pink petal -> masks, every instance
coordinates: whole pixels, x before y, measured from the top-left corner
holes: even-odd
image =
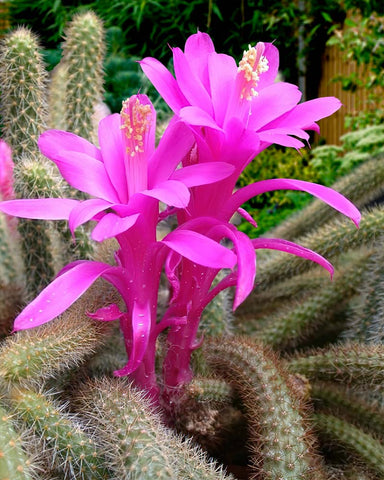
[[[327,270],[328,270],[332,278],[334,271],[334,269],[331,263],[322,256],[313,251],[309,249],[289,241],[283,239],[271,238],[259,238],[251,240],[255,249],[265,249],[278,250],[301,257],[312,261],[317,263]]]
[[[234,87],[237,71],[236,61],[230,56],[222,54],[211,54],[208,59],[210,86],[215,119],[219,126],[223,126],[229,101],[223,100],[231,97]]]
[[[151,189],[158,183],[167,180],[175,170],[177,166],[190,151],[194,143],[194,137],[189,127],[180,121],[171,122],[164,133],[154,153],[150,158],[148,162],[148,184]]]
[[[182,92],[175,79],[165,66],[155,59],[150,57],[147,57],[142,60],[139,63],[143,71],[148,78],[165,101],[174,112],[177,113],[184,106],[189,104]]]
[[[126,172],[124,161],[124,151],[125,149],[122,138],[121,125],[121,118],[119,114],[114,114],[106,117],[100,121],[98,131],[99,142],[106,171],[119,197],[121,203],[126,203],[128,199]]]
[[[282,146],[295,148],[297,149],[301,148],[305,146],[302,142],[288,135],[289,134],[279,133],[274,130],[264,131],[258,132],[259,137],[261,142],[265,142],[269,144],[277,144]]]
[[[105,240],[116,236],[132,227],[136,222],[140,214],[136,214],[129,216],[125,217],[121,217],[113,213],[108,213],[100,220],[98,222],[96,226],[92,231],[91,238],[96,241],[101,242]]]
[[[0,211],[13,216],[25,218],[47,220],[57,220],[68,219],[72,210],[80,203],[77,200],[56,198],[43,198],[41,199],[19,199],[0,202]]]
[[[207,62],[209,55],[215,51],[214,45],[209,35],[198,31],[196,34],[189,36],[185,44],[184,53],[191,69],[199,79],[209,93],[210,85],[208,74],[208,67]]]
[[[341,107],[341,101],[334,97],[324,97],[304,102],[298,105],[284,117],[273,122],[273,127],[297,127],[308,130],[313,129],[314,122],[331,115]]]
[[[311,194],[318,198],[348,217],[358,226],[361,218],[361,214],[354,204],[347,199],[342,195],[331,188],[305,181],[292,179],[270,179],[257,182],[237,190],[232,196],[225,206],[224,211],[226,215],[230,215],[236,211],[240,206],[251,198],[255,196],[266,192],[283,189],[300,190]]]
[[[121,270],[119,267],[114,267],[100,262],[86,261],[74,263],[73,268],[68,268],[43,290],[16,318],[14,324],[14,331],[32,328],[46,323],[55,318],[63,312],[79,298],[89,287],[96,279],[109,272]]]
[[[235,170],[234,166],[228,163],[222,162],[209,162],[207,163],[195,164],[190,166],[184,167],[176,170],[171,177],[172,180],[177,180],[183,182],[187,187],[191,187],[199,185],[204,185],[216,182],[230,176]]]
[[[293,109],[297,104],[301,97],[301,93],[296,85],[280,82],[282,83],[275,83],[267,87],[260,91],[258,96],[254,97],[251,104],[251,113],[247,127],[251,130],[259,130],[277,118]],[[291,124],[288,126],[296,126]]]
[[[217,130],[222,131],[222,129],[216,122],[211,115],[204,110],[198,106],[186,106],[181,109],[179,113],[180,118],[186,123],[190,125],[205,127],[209,127]]]
[[[212,268],[233,268],[236,262],[236,255],[228,249],[217,242],[199,233],[189,230],[179,230],[175,230],[166,236],[161,242],[181,255],[198,264]]]
[[[174,180],[168,180],[157,184],[154,188],[147,190],[141,191],[140,193],[147,196],[157,199],[168,205],[180,208],[184,208],[188,205],[190,198],[190,194],[188,188],[181,182]]]
[[[210,234],[215,234],[219,233],[228,238],[233,242],[237,256],[238,273],[237,278],[237,284],[233,306],[234,310],[244,301],[253,289],[256,273],[256,259],[252,242],[247,235],[239,231],[232,225],[221,224],[216,226],[211,229]]]
[[[278,73],[279,63],[279,52],[277,48],[271,43],[264,43],[265,49],[263,55],[267,58],[268,62],[268,70],[260,75],[260,79],[257,85],[257,90],[260,91],[268,86],[274,82]]]
[[[151,309],[149,304],[140,305],[135,301],[133,305],[131,320],[128,315],[124,315],[121,320],[121,326],[125,337],[127,350],[129,357],[128,362],[124,368],[113,373],[117,376],[123,376],[128,375],[136,370],[139,366],[145,354],[148,345],[151,326]]]
[[[55,161],[58,154],[62,151],[74,151],[85,154],[100,161],[102,161],[101,153],[99,149],[87,140],[72,133],[64,131],[51,129],[53,130],[48,130],[41,134],[38,140],[38,146],[42,153],[48,158]]]
[[[62,151],[56,155],[54,160],[63,178],[67,180],[69,184],[81,191],[96,197],[102,198],[109,201],[118,203],[119,201],[117,194],[113,187],[106,171],[103,163],[84,153],[72,151]]]
[[[94,216],[103,211],[111,207],[113,204],[104,200],[100,199],[88,199],[90,200],[79,201],[76,206],[71,212],[69,216],[69,227],[72,233],[81,225],[90,220],[94,218]]]
[[[192,69],[184,53],[178,48],[173,48],[173,57],[175,74],[178,85],[186,98],[191,105],[201,106],[209,115],[213,115],[213,108],[211,98],[208,91],[206,89],[199,78]]]
[[[119,308],[116,304],[110,304],[109,306],[103,307],[99,309],[94,312],[87,312],[87,315],[91,318],[96,320],[101,321],[107,322],[116,320],[120,318],[124,313]]]

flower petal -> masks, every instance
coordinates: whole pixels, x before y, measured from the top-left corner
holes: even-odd
[[[136,222],[140,214],[139,213],[129,216],[125,217],[121,217],[113,213],[108,213],[101,219],[93,230],[91,236],[92,239],[96,241],[101,242],[109,238],[115,237],[117,235],[127,230],[133,226]]]
[[[57,155],[62,151],[74,151],[85,154],[102,162],[102,158],[100,150],[95,146],[84,138],[80,137],[73,133],[59,130],[52,129],[46,131],[39,136],[38,143],[39,149],[45,156],[53,161],[55,161]]]
[[[199,233],[189,230],[183,230],[175,230],[166,236],[161,242],[181,255],[198,264],[212,268],[233,268],[236,262],[236,255],[227,248],[221,245],[217,242]]]
[[[62,176],[70,185],[79,190],[96,197],[102,198],[109,201],[119,203],[118,196],[111,183],[103,163],[84,153],[72,151],[62,151],[56,155],[54,160]]]
[[[126,203],[128,200],[128,196],[126,172],[124,161],[124,150],[125,148],[122,140],[121,123],[121,118],[119,114],[114,114],[106,117],[100,121],[98,131],[99,142],[106,171],[120,199],[121,203]]]
[[[184,51],[185,56],[191,69],[206,89],[208,91],[210,91],[210,84],[208,74],[208,68],[207,64],[208,58],[215,50],[213,42],[208,34],[201,32],[197,32],[196,34],[190,35],[186,41]]]
[[[260,94],[252,99],[251,109],[251,113],[247,127],[252,130],[259,130],[277,118],[288,112],[294,108],[300,100],[302,94],[301,93],[296,85],[283,82],[275,83],[265,88],[258,93]],[[293,126],[291,123],[289,126]]]
[[[148,161],[148,182],[149,188],[153,188],[158,183],[168,180],[170,176],[175,170],[177,166],[190,151],[194,143],[194,137],[189,127],[180,121],[176,121],[170,123],[163,135],[155,151]]]
[[[208,60],[210,87],[214,111],[215,120],[219,126],[223,126],[224,121],[226,114],[228,103],[227,101],[223,101],[224,98],[229,98],[231,97],[237,72],[237,66],[233,57],[223,54],[218,54],[214,53],[209,56]]]
[[[116,320],[120,318],[124,313],[119,308],[116,304],[110,304],[109,306],[103,307],[99,309],[94,312],[87,312],[87,316],[95,320],[107,322]]]
[[[301,180],[289,179],[270,179],[260,181],[237,190],[228,201],[224,208],[227,215],[233,214],[240,206],[254,196],[270,191],[283,189],[300,190],[311,194],[318,198],[348,217],[358,226],[361,218],[361,214],[354,204],[341,194],[331,188],[317,184]]]
[[[0,211],[13,216],[25,218],[45,220],[57,220],[68,219],[72,210],[78,205],[79,201],[72,199],[50,198],[44,198],[40,199],[19,199],[0,202]]]
[[[183,106],[188,105],[188,102],[175,79],[165,66],[155,59],[150,57],[147,57],[142,60],[139,63],[143,71],[148,78],[165,101],[174,112],[178,113]]]
[[[206,163],[196,164],[178,169],[172,174],[171,179],[183,182],[187,187],[191,187],[199,185],[204,185],[213,183],[228,177],[233,173],[235,169],[233,165],[223,162],[210,162]]]
[[[217,233],[230,239],[233,243],[236,251],[238,268],[237,277],[237,283],[233,307],[234,310],[242,303],[254,288],[254,282],[256,274],[256,259],[253,244],[247,235],[237,230],[233,225],[227,224],[220,224],[222,225],[217,225],[210,230],[210,235],[217,234]]]
[[[48,322],[62,313],[82,295],[97,278],[101,277],[104,273],[120,270],[120,268],[108,265],[100,262],[85,261],[75,262],[73,267],[67,266],[66,270],[58,276],[29,304],[25,308],[16,318],[14,324],[14,331],[32,328]]]
[[[206,111],[209,115],[213,115],[213,109],[211,97],[199,78],[192,69],[185,55],[180,48],[173,48],[173,57],[175,74],[177,82],[184,95],[191,105],[198,105]]]
[[[111,207],[112,205],[111,203],[101,199],[88,199],[90,200],[79,201],[75,207],[71,212],[69,216],[69,227],[72,233],[74,232],[77,227],[92,219],[96,215],[101,212]]]
[[[309,249],[292,242],[283,239],[273,238],[258,238],[256,239],[251,239],[255,249],[268,249],[277,250],[298,256],[312,261],[317,263],[327,270],[328,270],[332,278],[334,271],[334,269],[331,263],[319,254]]]
[[[189,125],[205,127],[203,126],[212,128],[216,130],[222,131],[222,129],[216,122],[211,115],[204,110],[198,106],[186,106],[181,109],[179,113],[180,118]]]
[[[129,357],[128,362],[124,368],[113,373],[117,376],[123,376],[128,375],[136,370],[139,366],[145,354],[148,344],[151,325],[151,309],[148,303],[141,305],[135,301],[133,305],[131,320],[128,324],[130,319],[128,315],[124,315],[121,320],[121,327],[123,331],[128,355]]]
[[[188,188],[182,182],[174,180],[168,180],[157,184],[154,188],[147,190],[142,191],[139,193],[159,200],[168,205],[180,208],[184,208],[188,205],[190,198],[190,194]]]

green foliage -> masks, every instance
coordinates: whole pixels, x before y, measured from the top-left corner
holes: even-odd
[[[382,7],[372,5],[369,13],[363,8],[352,5],[352,15],[344,22],[344,30],[342,31],[334,24],[330,30],[333,34],[328,41],[328,45],[336,45],[343,54],[344,61],[349,62],[354,61],[361,68],[362,74],[358,75],[355,71],[348,75],[338,75],[332,80],[341,82],[343,89],[354,92],[357,88],[361,88],[368,93],[368,100],[366,104],[358,105],[358,113],[347,117],[347,126],[354,129],[363,128],[370,124],[380,124],[384,118],[384,111],[382,101],[382,89],[384,85],[384,54],[383,29],[384,12]]]

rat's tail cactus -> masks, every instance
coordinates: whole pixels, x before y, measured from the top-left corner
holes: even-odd
[[[102,21],[91,11],[77,14],[66,27],[62,59],[48,79],[35,35],[20,26],[1,39],[0,61],[2,133],[0,172],[0,334],[3,338],[0,349],[0,477],[29,480],[58,479],[155,479],[208,480],[268,478],[274,480],[372,478],[383,475],[381,434],[368,421],[381,416],[380,397],[367,399],[370,387],[383,385],[383,352],[379,333],[372,345],[364,345],[357,325],[361,316],[365,331],[380,331],[381,313],[379,274],[380,252],[384,208],[372,205],[360,221],[360,212],[344,194],[362,207],[383,190],[382,159],[379,155],[330,188],[294,179],[269,179],[236,190],[237,179],[249,162],[272,143],[300,149],[309,138],[307,130],[318,130],[317,121],[337,111],[341,103],[332,97],[300,103],[300,93],[294,85],[275,81],[279,66],[278,49],[272,44],[260,42],[246,50],[238,66],[233,58],[216,52],[211,38],[202,31],[188,37],[184,50],[172,48],[175,76],[157,60],[147,56],[139,64],[175,115],[166,128],[156,131],[156,111],[149,97],[140,93],[124,100],[120,114],[99,114],[103,93],[104,30]],[[297,220],[281,227],[293,241],[276,238],[250,238],[229,221],[236,211],[256,228],[256,222],[241,206],[253,196],[277,189],[301,190],[318,198]],[[355,459],[347,467],[343,456],[328,455],[327,438]],[[172,215],[174,228],[160,236],[157,225]],[[376,273],[361,295],[360,280],[371,269]],[[332,284],[318,266],[334,274],[329,258],[336,263],[335,279]],[[335,219],[328,206],[353,221]],[[256,276],[256,252],[260,249],[281,251],[258,255]],[[18,259],[19,244],[24,250],[22,266]],[[369,288],[378,293],[369,302]],[[15,163],[13,176],[9,146]],[[232,314],[243,303],[242,314]],[[39,293],[27,306],[29,295]]]

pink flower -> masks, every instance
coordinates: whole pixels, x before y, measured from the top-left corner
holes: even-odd
[[[333,275],[333,267],[327,260],[314,252],[288,241],[277,239],[251,240],[228,223],[236,210],[256,227],[256,223],[240,206],[252,197],[276,189],[289,189],[305,191],[319,198],[350,218],[358,225],[361,216],[356,207],[344,197],[330,188],[294,179],[274,179],[257,182],[234,192],[239,175],[256,155],[273,143],[296,148],[305,146],[299,139],[309,141],[307,130],[318,130],[317,121],[335,112],[341,105],[340,101],[332,96],[298,104],[302,95],[295,85],[282,82],[275,83],[279,62],[278,50],[274,45],[261,43],[248,48],[238,66],[232,56],[216,53],[210,35],[199,32],[186,40],[184,52],[179,48],[172,48],[175,77],[156,59],[147,57],[140,62],[142,69],[179,119],[189,126],[195,137],[195,148],[183,161],[183,166],[219,161],[233,165],[234,171],[230,176],[209,186],[202,185],[191,188],[191,199],[187,209],[179,209],[177,213],[179,225],[189,228],[199,228],[201,233],[214,238],[220,232],[231,240],[238,259],[236,271],[232,271],[214,290],[209,289],[217,271],[191,263],[185,258],[173,261],[168,270],[168,276],[175,290],[167,315],[184,315],[188,317],[188,324],[169,329],[169,351],[165,360],[166,383],[172,387],[190,379],[189,355],[196,346],[197,327],[204,307],[221,289],[236,285],[234,309],[246,298],[253,288],[256,271],[255,249],[266,248],[288,252],[319,263]]]
[[[98,242],[114,236],[120,245],[114,266],[92,261],[81,261],[68,265],[46,289],[17,316],[13,330],[30,328],[48,322],[63,312],[99,277],[103,277],[118,289],[126,305],[126,311],[120,311],[116,305],[109,306],[91,314],[93,318],[106,321],[119,319],[124,336],[129,359],[126,367],[115,374],[125,375],[136,371],[138,383],[155,389],[154,352],[156,339],[161,330],[182,320],[176,318],[156,323],[157,296],[160,274],[167,255],[172,251],[197,263],[212,268],[233,268],[236,262],[236,255],[215,241],[195,231],[187,230],[170,232],[160,243],[156,238],[156,229],[159,218],[159,201],[179,208],[186,207],[190,198],[189,188],[201,184],[217,181],[232,173],[234,167],[221,162],[219,171],[216,162],[175,169],[192,147],[193,135],[182,122],[173,122],[166,131],[157,148],[155,148],[155,113],[152,105],[145,95],[132,96],[125,102],[121,113],[104,118],[99,125],[99,149],[87,141],[71,133],[53,130],[43,133],[39,139],[39,147],[46,156],[55,162],[61,173],[70,185],[94,197],[87,200],[60,199],[56,198],[12,200],[0,203],[0,211],[23,217],[42,219],[68,219],[71,230],[90,220],[97,220],[91,237]]]

